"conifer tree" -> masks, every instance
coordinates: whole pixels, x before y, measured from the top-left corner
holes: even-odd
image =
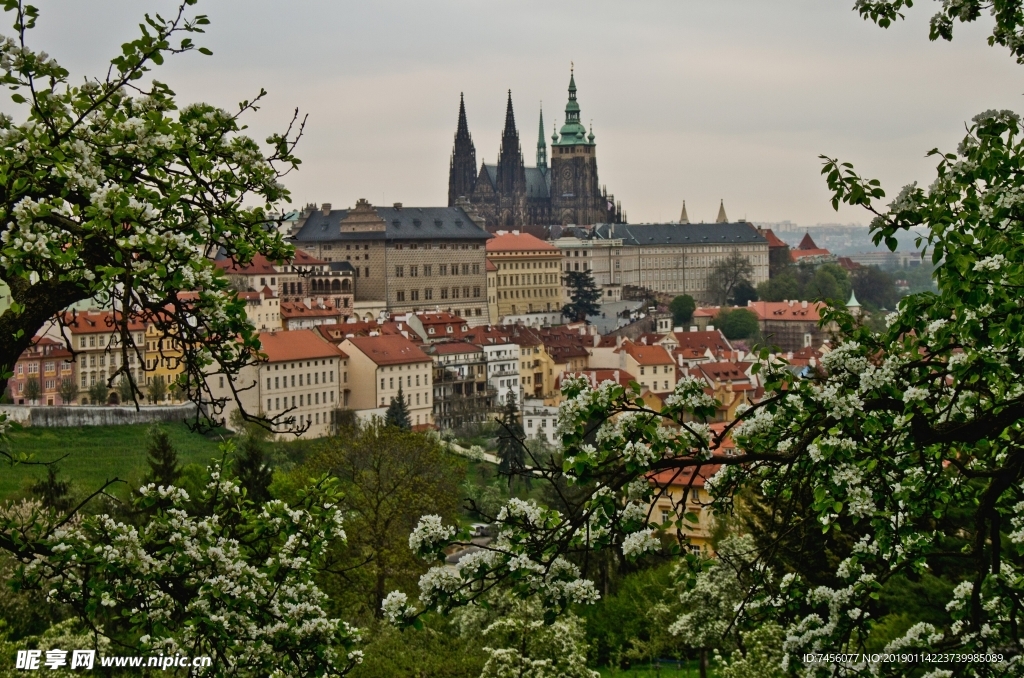
[[[515,395],[510,393],[507,399],[503,414],[500,420],[500,430],[498,438],[497,453],[499,461],[498,470],[500,474],[508,477],[510,487],[512,484],[513,478],[525,468],[526,462],[526,449],[522,442],[525,435],[520,420]]]
[[[235,462],[235,474],[238,482],[246,491],[248,498],[256,504],[262,504],[270,500],[271,496],[269,490],[273,477],[272,469],[266,462],[266,454],[264,446],[265,431],[254,425],[250,425],[243,436]]]
[[[407,430],[411,430],[411,420],[408,409],[401,386],[400,385],[397,397],[391,399],[389,406],[385,415],[385,424]]]
[[[52,463],[47,465],[47,477],[34,483],[29,490],[39,499],[43,505],[60,513],[65,513],[71,509],[72,505],[70,494],[71,484],[69,480],[58,478],[59,470],[58,464]]]
[[[158,486],[171,486],[177,483],[181,472],[176,451],[170,442],[168,433],[161,428],[154,426],[150,431],[150,440],[147,452],[148,456],[147,462],[150,468],[145,480],[145,484],[154,483]]]
[[[578,322],[585,321],[587,316],[600,314],[599,302],[601,298],[601,290],[596,287],[591,271],[570,271],[565,274],[565,287],[571,301],[563,307],[562,315]]]

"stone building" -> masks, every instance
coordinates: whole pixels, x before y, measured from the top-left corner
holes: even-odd
[[[400,202],[391,207],[376,207],[361,198],[353,209],[335,210],[325,203],[320,210],[304,212],[291,239],[296,246],[316,258],[333,262],[346,262],[353,267],[354,309],[363,319],[370,320],[385,310],[394,315],[436,309],[460,315],[472,326],[488,323],[484,244],[490,237],[461,206],[434,208],[403,207]]]
[[[560,312],[564,302],[561,268],[562,253],[559,249],[532,235],[518,231],[507,232],[499,230],[486,245],[487,259],[496,266],[493,290],[498,317],[492,320],[496,323],[501,323],[503,317],[527,314]]]
[[[62,381],[66,379],[75,380],[75,365],[73,356],[63,343],[46,336],[40,336],[24,351],[18,359],[8,383],[8,391],[13,402],[17,404],[34,404],[57,405],[74,404],[73,402],[65,403],[59,393]],[[27,382],[34,379],[37,383],[39,393],[33,398],[29,398],[26,389]]]
[[[535,167],[525,167],[510,91],[508,96],[505,121],[497,164],[482,163],[475,174],[476,156],[466,117],[464,98],[460,97],[460,109],[449,173],[449,205],[454,206],[460,197],[468,197],[484,219],[488,230],[557,224],[574,224],[617,223],[625,220],[621,208],[599,183],[597,167],[595,135],[582,125],[574,77],[571,73],[563,127],[551,136],[551,156],[549,165],[542,110],[539,121]],[[537,229],[535,233],[543,235],[543,230]]]
[[[343,262],[331,262],[315,258],[298,248],[292,260],[279,263],[272,262],[262,255],[256,255],[249,264],[242,266],[228,258],[217,259],[214,264],[222,270],[240,291],[262,291],[266,288],[282,302],[300,302],[304,299],[319,298],[339,309],[351,309],[352,301],[354,272],[350,264]],[[350,310],[345,315],[352,314]]]
[[[401,335],[348,336],[339,345],[349,358],[351,365],[351,380],[352,390],[343,394],[345,406],[370,415],[384,416],[387,408],[400,391],[405,399],[412,426],[417,430],[428,428],[433,424],[432,379],[432,360],[416,345]]]
[[[109,383],[124,364],[123,346],[120,341],[120,333],[123,328],[129,332],[136,347],[142,350],[145,346],[146,323],[133,319],[124,328],[120,327],[121,317],[119,313],[108,311],[86,311],[77,313],[65,312],[63,319],[64,335],[70,335],[70,346],[75,352],[77,363],[76,375],[79,380],[80,389],[84,391],[98,381],[107,383],[109,387],[107,402],[115,404],[120,402],[120,396],[116,388],[116,383]],[[137,358],[137,350],[128,350],[127,355],[127,370],[139,386],[146,384],[145,364]],[[81,398],[88,399],[88,395],[82,392]]]
[[[584,270],[593,270],[595,281],[604,289],[607,298],[615,297],[611,287],[631,285],[674,296],[688,294],[700,302],[706,300],[710,294],[709,281],[715,267],[736,252],[747,258],[753,270],[751,282],[754,286],[768,279],[769,264],[768,243],[763,235],[749,222],[694,224],[681,223],[632,225],[626,224],[601,224],[593,229],[589,247],[582,247],[584,241],[576,238],[554,243],[566,251],[565,264],[575,266],[578,252]]]

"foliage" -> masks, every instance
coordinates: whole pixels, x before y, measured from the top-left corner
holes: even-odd
[[[859,302],[868,308],[874,310],[895,308],[899,298],[895,285],[895,280],[892,274],[873,266],[862,266],[852,272],[852,288]]]
[[[240,439],[239,450],[234,462],[234,472],[239,485],[245,492],[248,499],[257,505],[263,504],[271,499],[270,486],[273,480],[273,471],[267,461],[267,455],[265,447],[268,437],[267,430],[255,424],[247,423],[243,425],[243,432]]]
[[[145,484],[154,484],[158,486],[172,486],[177,485],[181,472],[177,453],[172,444],[168,433],[162,427],[154,426],[150,430],[150,439],[147,451],[149,470],[145,480]]]
[[[692,296],[684,294],[674,297],[669,305],[669,310],[673,316],[673,323],[675,327],[685,327],[690,323],[693,313],[696,309],[696,302]]]
[[[514,394],[510,394],[499,422],[500,426],[498,434],[497,455],[499,461],[498,470],[499,474],[507,477],[510,488],[516,476],[521,476],[525,473],[527,450],[524,443],[525,435]]]
[[[146,394],[149,401],[154,404],[160,404],[165,398],[168,391],[165,379],[162,375],[155,375],[150,379],[146,389]]]
[[[852,287],[849,276],[843,268],[835,264],[825,264],[818,266],[802,264],[788,266],[775,277],[758,285],[757,292],[760,299],[766,301],[800,300],[815,301],[823,300],[838,304],[845,304],[849,298]]]
[[[787,269],[793,264],[789,246],[787,245],[783,247],[773,248],[769,248],[769,279],[774,278]]]
[[[708,274],[707,287],[709,298],[712,304],[720,306],[727,304],[744,282],[749,286],[753,273],[753,267],[746,256],[738,252],[732,252],[726,259],[722,260],[713,267]]]
[[[108,401],[109,389],[106,383],[101,379],[91,384],[87,392],[89,396],[90,404],[93,405],[105,405]]]
[[[123,376],[122,376],[117,383],[117,389],[121,403],[131,403],[136,401],[136,391],[135,386],[131,380]]]
[[[401,384],[400,384],[397,396],[392,398],[385,414],[385,424],[406,430],[411,430],[411,420],[405,396],[404,396]]]
[[[593,271],[567,271],[564,275],[564,286],[570,299],[569,303],[565,304],[562,310],[562,315],[576,322],[584,322],[588,316],[596,315],[600,313],[601,290],[595,285],[592,272]]]
[[[70,496],[71,490],[71,481],[59,477],[60,470],[58,464],[54,462],[46,465],[47,476],[32,485],[31,490],[32,494],[38,498],[44,508],[63,514],[69,511],[73,504]]]
[[[734,651],[729,661],[720,671],[721,678],[786,678],[786,673],[782,667],[785,655],[783,651],[785,636],[784,630],[777,624],[769,622],[743,634],[743,651]]]
[[[130,502],[132,512],[152,515],[144,528],[122,523],[107,515],[85,515],[73,523],[60,522],[50,513],[35,510],[30,516],[0,517],[0,546],[17,554],[24,564],[14,581],[22,589],[46,591],[50,601],[68,606],[95,632],[94,639],[107,639],[124,654],[145,655],[157,653],[212,656],[214,676],[316,675],[345,673],[359,659],[357,631],[325,613],[325,596],[313,580],[333,542],[344,538],[336,482],[322,478],[300,491],[291,505],[275,500],[257,508],[216,463],[209,472],[210,483],[191,499],[180,489],[143,486]],[[151,512],[161,499],[171,504],[166,511]]]
[[[463,636],[481,636],[486,644],[483,650],[489,656],[480,674],[480,678],[598,678],[598,674],[586,667],[588,647],[582,621],[572,613],[566,613],[552,623],[547,622],[541,605],[534,599],[522,599],[499,589],[486,596],[485,605],[473,605],[461,610],[457,618]]]
[[[355,678],[478,678],[486,659],[478,637],[463,636],[456,627],[445,619],[435,616],[426,622],[423,629],[396,629],[389,624],[377,623],[369,630],[364,649],[364,661],[349,674]]]
[[[748,305],[748,302],[757,301],[758,299],[756,288],[748,280],[743,280],[736,285],[727,301],[728,304],[739,307],[744,307]]]
[[[29,649],[42,650],[44,659],[46,650],[61,650],[94,648],[101,654],[109,654],[110,641],[103,637],[95,638],[90,630],[77,619],[68,619],[54,624],[44,629],[40,633],[17,639],[17,641],[5,640],[4,620],[0,620],[0,678],[17,678],[24,675],[26,671],[15,669],[18,650]],[[58,678],[68,678],[80,673],[80,670],[71,671],[67,666],[63,668],[46,670],[46,674]]]
[[[26,380],[24,387],[23,396],[29,403],[33,403],[38,400],[42,393],[42,388],[41,390],[39,379],[35,377],[31,377]]]
[[[384,425],[381,420],[376,419],[363,427],[325,440],[321,449],[311,455],[306,465],[295,472],[301,477],[326,473],[339,479],[343,493],[339,503],[346,516],[349,538],[345,546],[332,552],[330,570],[337,573],[324,581],[335,605],[361,618],[380,616],[382,600],[392,587],[413,588],[423,568],[410,548],[409,533],[423,514],[438,514],[451,521],[458,516],[459,486],[465,476],[465,462],[443,450],[436,437]]]
[[[714,323],[716,328],[721,330],[725,337],[730,340],[743,339],[756,336],[759,331],[759,322],[756,314],[744,308],[731,309],[723,308],[716,315]]]
[[[287,258],[292,251],[275,228],[268,228],[277,204],[289,197],[279,178],[299,163],[292,153],[297,134],[271,135],[266,155],[257,142],[242,135],[241,115],[255,108],[256,101],[242,102],[234,113],[205,104],[179,106],[170,87],[155,80],[145,81],[152,67],[161,65],[167,56],[192,51],[210,53],[192,42],[209,22],[205,15],[186,15],[196,0],[185,0],[170,18],[146,14],[139,37],[123,44],[102,78],[75,78],[52,57],[27,47],[39,10],[12,0],[3,7],[14,16],[14,36],[0,40],[0,78],[23,119],[0,116],[0,278],[9,286],[12,303],[0,316],[0,391],[6,385],[7,372],[44,324],[78,301],[93,299],[103,306],[121,309],[111,330],[123,360],[109,383],[121,376],[134,379],[129,358],[141,351],[127,325],[140,317],[181,342],[189,396],[207,403],[204,411],[216,419],[226,400],[213,397],[204,384],[203,369],[232,375],[257,357],[258,335],[246,319],[244,304],[205,253],[220,250],[244,264],[260,253],[275,261]],[[178,294],[183,290],[198,292],[186,298]]]

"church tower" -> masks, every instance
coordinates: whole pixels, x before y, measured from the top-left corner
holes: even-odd
[[[580,111],[573,71],[571,72],[564,122],[559,134],[552,136],[551,181],[552,221],[563,224],[588,225],[606,221],[608,212],[605,205],[605,199],[600,192],[597,172],[595,136],[591,130],[589,134],[580,120]]]
[[[464,103],[464,97],[460,93],[460,102],[458,122],[450,164],[448,207],[454,206],[459,197],[469,197],[473,191],[477,174],[475,148],[468,127]]]
[[[537,168],[543,172],[547,170],[547,150],[546,141],[544,135],[544,128],[543,111],[541,107],[540,111],[536,163]]]
[[[518,132],[516,128],[510,90],[507,102],[506,116],[498,162],[495,173],[496,191],[499,197],[498,211],[496,216],[498,224],[504,226],[514,226],[522,223],[525,215],[526,183],[525,169]]]

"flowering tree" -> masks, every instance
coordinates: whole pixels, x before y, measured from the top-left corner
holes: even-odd
[[[783,666],[805,675],[1022,675],[1021,617],[1024,606],[1024,335],[1024,176],[1024,144],[1020,117],[1004,110],[977,115],[956,153],[935,152],[938,177],[927,190],[911,184],[885,207],[880,183],[860,177],[849,164],[825,158],[824,172],[836,206],[845,203],[870,209],[875,239],[894,248],[897,231],[923,226],[936,270],[937,292],[907,296],[887,319],[884,331],[875,335],[842,309],[826,311],[824,321],[838,326],[839,342],[810,378],[798,378],[763,350],[755,367],[765,382],[765,397],[715,436],[701,422],[712,415],[715,404],[696,381],[684,377],[659,411],[639,400],[639,390],[608,382],[595,389],[582,380],[565,382],[560,417],[564,465],[547,471],[593,487],[580,512],[569,515],[514,500],[500,514],[498,540],[453,572],[434,568],[421,581],[421,605],[444,609],[469,602],[488,588],[507,581],[524,594],[538,593],[551,610],[594,598],[593,588],[566,559],[595,549],[616,548],[629,558],[664,549],[665,525],[651,519],[652,472],[677,472],[683,480],[697,476],[693,469],[719,468],[708,484],[716,512],[732,511],[734,496],[755,496],[768,513],[785,514],[799,488],[810,497],[808,510],[824,535],[844,533],[849,545],[823,585],[778,568],[770,547],[753,559],[735,609],[737,625],[779,624],[785,631]],[[885,647],[895,661],[875,663],[866,652],[887,585],[899,577],[921,575],[941,566],[956,585],[945,602],[950,623],[937,625],[919,621]],[[426,518],[410,540],[415,549],[431,556],[462,536]],[[803,662],[807,653],[851,652],[842,662]],[[409,600],[390,599],[395,618],[415,615]],[[969,13],[979,3],[946,3],[938,25],[957,6]],[[725,453],[720,442],[731,435],[738,453]],[[1000,23],[994,42],[1012,39]],[[1010,19],[1020,25],[1019,3],[992,3],[1019,8]],[[863,2],[860,8],[903,5]]]
[[[13,364],[47,321],[70,319],[59,314],[75,302],[92,299],[119,309],[109,330],[116,336],[120,367],[106,380],[111,386],[120,375],[134,381],[131,365],[144,365],[143,346],[136,345],[128,323],[144,317],[183,348],[183,384],[193,399],[207,400],[206,412],[215,417],[225,404],[207,392],[201,372],[211,366],[230,375],[252,359],[259,343],[253,328],[245,321],[244,305],[205,255],[220,250],[246,264],[257,252],[282,261],[291,251],[272,224],[271,208],[289,195],[278,179],[299,163],[292,151],[302,129],[268,137],[266,154],[257,142],[241,134],[240,115],[254,109],[257,100],[242,102],[234,113],[202,103],[179,108],[170,87],[153,79],[145,85],[142,78],[169,55],[199,50],[191,39],[209,22],[204,15],[187,16],[186,11],[197,0],[184,0],[172,18],[146,15],[140,37],[124,44],[104,77],[74,84],[70,73],[44,52],[32,50],[27,43],[39,11],[17,0],[5,0],[4,9],[14,16],[14,36],[0,39],[0,80],[24,117],[0,116],[0,278],[9,285],[13,304],[0,315],[0,392],[6,384]]]
[[[141,528],[106,515],[81,516],[69,521],[37,506],[29,510],[0,510],[0,546],[14,553],[23,564],[13,580],[18,588],[46,591],[49,602],[67,605],[85,622],[101,647],[116,646],[119,654],[210,656],[213,661],[210,676],[319,676],[344,674],[360,661],[357,630],[325,613],[326,597],[314,581],[333,542],[344,539],[335,481],[323,478],[298,493],[291,505],[275,500],[256,506],[233,480],[222,475],[219,464],[212,466],[209,485],[191,499],[183,489],[152,484],[142,487],[132,500],[130,513],[150,516]]]

